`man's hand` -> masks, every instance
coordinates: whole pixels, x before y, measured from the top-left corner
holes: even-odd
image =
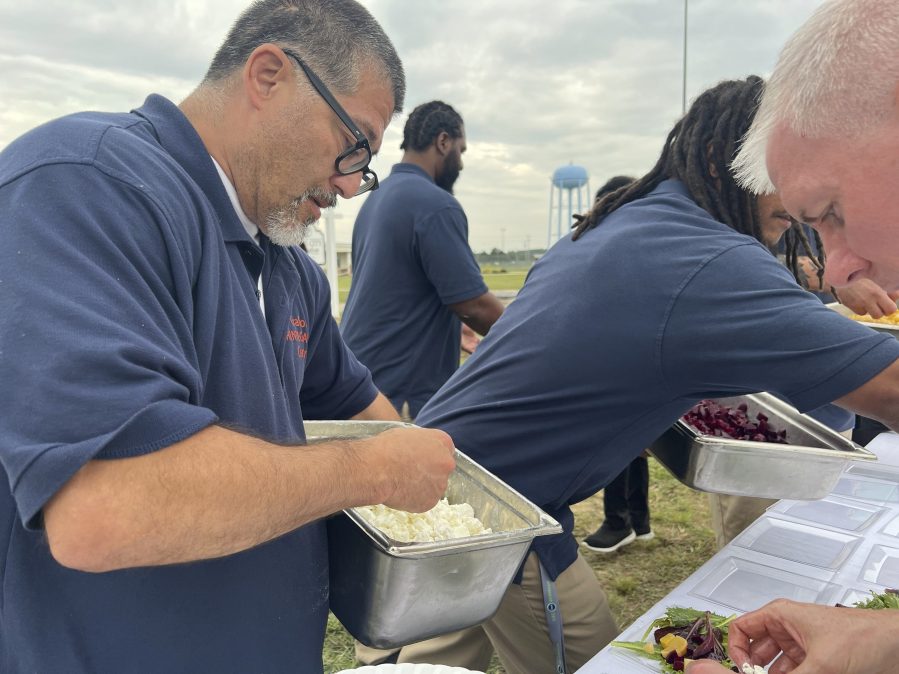
[[[818,267],[812,259],[806,256],[800,256],[798,259],[798,264],[803,286],[808,290],[814,292],[821,292],[826,290],[826,285],[821,277],[819,277]]]
[[[475,353],[474,352],[481,340],[481,338],[467,325],[463,322],[461,333],[461,350],[469,354]]]
[[[899,292],[888,293],[870,279],[864,278],[855,281],[848,285],[837,289],[840,302],[856,313],[861,315],[868,314],[873,318],[879,318],[894,313],[897,309],[896,301],[899,297]]]
[[[451,438],[442,431],[429,429],[416,428],[412,429],[392,429],[361,443],[360,453],[364,453],[363,459],[370,467],[372,474],[378,475],[383,488],[377,495],[375,503],[382,503],[390,507],[411,512],[423,512],[432,508],[445,493],[449,476],[455,467],[454,450]]]

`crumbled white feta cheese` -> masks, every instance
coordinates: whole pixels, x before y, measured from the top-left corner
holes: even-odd
[[[743,663],[742,670],[743,674],[766,674],[766,670],[761,666],[755,665],[755,666],[749,663]]]
[[[411,513],[390,508],[383,505],[357,507],[356,511],[370,523],[392,539],[404,542],[430,542],[472,536],[485,533],[492,533],[491,529],[484,527],[481,521],[474,516],[473,508],[467,503],[451,505],[443,498],[435,507],[424,513]]]

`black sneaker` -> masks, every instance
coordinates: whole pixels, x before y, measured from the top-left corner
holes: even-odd
[[[594,533],[583,540],[582,545],[595,552],[608,553],[614,552],[623,546],[632,543],[636,538],[636,534],[633,529],[615,530],[604,524]]]

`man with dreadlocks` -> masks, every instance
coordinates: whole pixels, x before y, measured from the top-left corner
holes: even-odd
[[[495,616],[482,625],[509,673],[559,671],[563,654],[570,672],[576,670],[618,633],[594,572],[578,552],[570,506],[596,493],[698,400],[770,390],[805,411],[832,401],[899,429],[899,342],[839,316],[801,287],[767,247],[792,225],[772,196],[760,200],[736,186],[728,167],[752,118],[764,83],[752,77],[720,84],[700,95],[667,137],[659,162],[646,176],[602,198],[579,222],[573,235],[558,242],[534,267],[518,296],[466,364],[425,404],[417,423],[448,431],[460,449],[561,521],[563,534],[537,539]],[[561,635],[547,626],[559,624],[558,615],[544,613],[545,604],[559,605],[562,625]]]
[[[466,142],[463,119],[451,106],[441,101],[432,101],[415,107],[405,125],[401,147],[405,154],[376,193],[372,193],[359,212],[353,231],[352,260],[354,279],[342,319],[342,337],[360,361],[370,369],[376,386],[389,398],[400,413],[406,403],[413,420],[422,406],[459,366],[461,321],[479,334],[486,334],[503,310],[503,305],[486,287],[468,241],[468,223],[462,207],[451,193],[462,168]]]

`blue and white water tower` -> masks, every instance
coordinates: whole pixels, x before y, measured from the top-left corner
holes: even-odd
[[[570,164],[554,170],[551,180],[547,243],[547,249],[571,231],[574,214],[583,214],[592,206],[593,200],[589,184],[589,176],[587,170],[581,166]]]

